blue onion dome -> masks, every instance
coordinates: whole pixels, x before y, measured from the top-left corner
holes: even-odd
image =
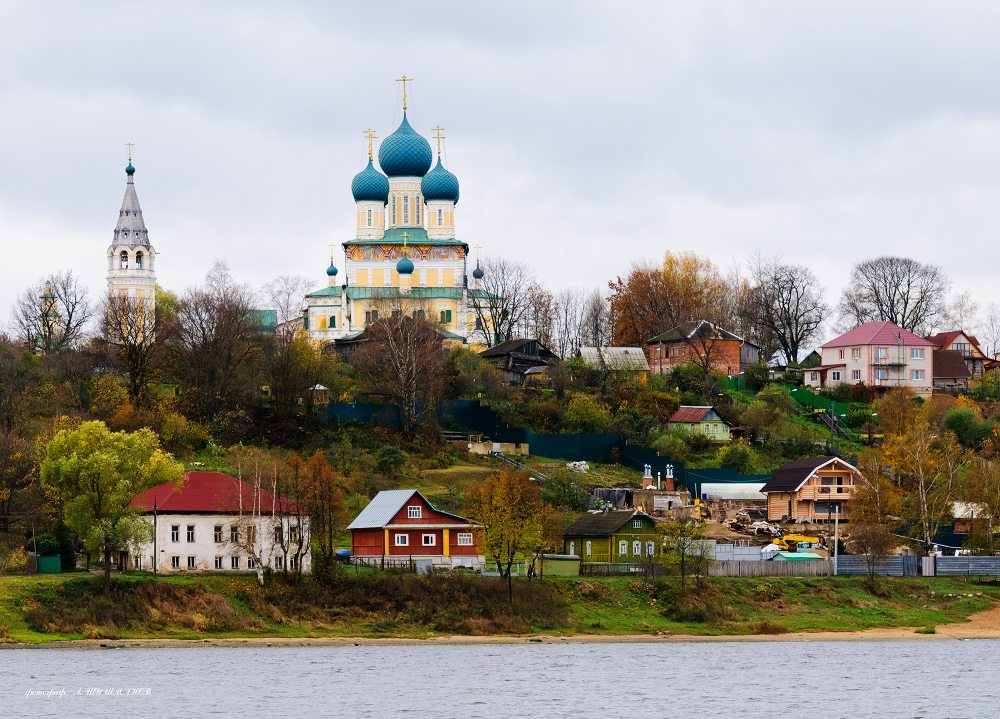
[[[414,266],[411,260],[408,257],[404,256],[397,262],[396,269],[400,275],[410,275],[414,270]]]
[[[403,121],[397,130],[386,138],[380,145],[378,155],[381,168],[384,173],[390,177],[409,176],[423,176],[430,168],[433,157],[431,148],[427,140],[416,132],[409,124],[404,111]]]
[[[485,272],[481,268],[477,260],[477,264],[472,274],[476,280],[481,280],[484,276]]]
[[[326,272],[329,277],[333,277],[337,275],[338,271],[334,264],[332,259],[330,265]]]
[[[389,190],[388,179],[374,167],[371,158],[367,166],[352,179],[351,189],[355,201],[378,201],[384,204],[388,202]]]
[[[130,161],[128,165],[126,168],[126,173],[130,176],[134,174],[135,170],[135,168],[131,165]]]
[[[457,204],[459,197],[459,183],[456,176],[442,166],[440,155],[436,166],[422,178],[421,189],[425,201],[438,200],[448,200]]]

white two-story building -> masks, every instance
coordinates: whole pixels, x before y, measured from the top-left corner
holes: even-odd
[[[146,518],[154,527],[152,541],[130,550],[129,568],[151,571],[154,565],[159,573],[199,572],[258,572],[268,567],[275,571],[297,571],[300,562],[303,574],[311,571],[309,516],[303,508],[297,507],[266,490],[218,472],[197,471],[188,473],[180,487],[172,483],[159,484],[134,498],[132,506],[143,510]]]
[[[889,322],[872,322],[863,324],[821,346],[822,365],[804,370],[804,382],[807,386],[831,388],[843,383],[856,384],[862,383],[874,387],[909,387],[922,396],[930,396],[933,388],[933,343]]]

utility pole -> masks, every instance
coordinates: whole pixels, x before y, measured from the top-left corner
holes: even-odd
[[[835,530],[834,553],[834,561],[833,572],[834,576],[838,576],[837,566],[839,543],[839,516],[840,504],[836,505],[835,520]]]

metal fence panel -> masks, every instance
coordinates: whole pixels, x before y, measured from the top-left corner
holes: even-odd
[[[994,556],[967,556],[942,556],[936,558],[936,573],[940,576],[1000,576],[1000,557]]]
[[[833,574],[833,564],[831,560],[783,561],[715,561],[710,564],[709,571],[709,576],[718,577],[753,577],[776,576],[829,576]]]
[[[837,560],[837,575],[868,575],[868,567],[865,555],[840,555]],[[904,576],[904,557],[894,556],[878,560],[874,573],[883,576]]]

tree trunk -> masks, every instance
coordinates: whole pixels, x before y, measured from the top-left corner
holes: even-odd
[[[110,548],[106,547],[104,549],[104,573],[106,582],[110,584],[111,572],[111,568],[110,564],[111,558],[111,552]]]

